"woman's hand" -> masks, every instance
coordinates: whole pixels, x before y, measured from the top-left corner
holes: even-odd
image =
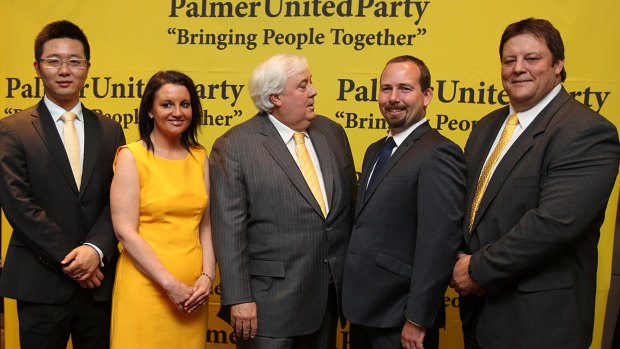
[[[178,280],[176,280],[163,288],[169,298],[177,308],[178,310],[183,312],[186,311],[184,305],[188,299],[192,296],[192,288],[188,285]]]
[[[201,274],[196,281],[192,289],[192,293],[185,303],[184,308],[187,313],[191,313],[197,310],[207,303],[210,292],[211,292],[212,280],[208,275]]]

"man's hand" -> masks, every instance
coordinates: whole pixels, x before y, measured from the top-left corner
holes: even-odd
[[[426,332],[426,328],[412,323],[411,321],[406,321],[402,331],[401,338],[401,344],[404,349],[424,349],[423,343]]]
[[[76,280],[80,285],[83,288],[87,288],[92,289],[100,286],[104,276],[100,269],[97,269],[90,278],[83,281],[77,280]]]
[[[257,334],[258,325],[257,320],[257,307],[255,302],[251,302],[249,303],[242,303],[231,306],[231,324],[236,333],[236,336],[247,340],[255,338]]]
[[[98,270],[100,263],[100,258],[98,253],[93,247],[86,245],[81,245],[69,252],[61,262],[63,266],[63,272],[73,279],[79,282],[82,281],[92,280],[95,270]]]
[[[469,266],[471,255],[465,254],[461,254],[457,257],[459,258],[454,267],[452,279],[450,283],[450,287],[452,287],[462,296],[475,295],[480,296],[484,295],[485,291],[481,287],[476,281],[472,279],[469,273]]]

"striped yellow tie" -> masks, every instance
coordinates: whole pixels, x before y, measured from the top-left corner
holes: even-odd
[[[301,171],[310,189],[318,203],[324,216],[327,214],[323,195],[321,190],[316,171],[305,144],[305,134],[301,132],[296,132],[294,135],[294,139],[296,147],[296,153],[298,158]]]
[[[470,213],[469,230],[470,234],[473,224],[479,205],[490,179],[491,171],[498,160],[502,151],[505,147],[513,134],[519,122],[517,114],[513,114],[509,118],[500,136],[500,138],[496,146],[489,157],[482,170],[476,189]]]
[[[74,123],[76,118],[75,114],[71,112],[64,112],[61,117],[64,123],[63,134],[63,141],[64,145],[77,186],[78,190],[79,190],[81,182],[81,174],[80,151],[79,142],[76,128]]]

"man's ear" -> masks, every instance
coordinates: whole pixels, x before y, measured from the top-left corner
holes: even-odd
[[[33,66],[38,77],[41,78],[40,68],[40,64],[39,62],[35,60],[33,64]]]
[[[272,94],[270,95],[269,96],[269,101],[275,106],[281,106],[281,100],[278,94]]]

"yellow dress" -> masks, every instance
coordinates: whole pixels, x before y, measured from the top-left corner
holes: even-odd
[[[203,179],[206,154],[201,150],[193,149],[184,160],[171,160],[158,157],[149,151],[138,141],[124,147],[131,151],[136,161],[140,184],[140,202],[139,233],[154,250],[165,267],[182,282],[192,286],[202,271],[202,253],[198,232],[199,224],[208,200]],[[137,269],[128,253],[122,253],[118,263],[114,287],[112,304],[111,349],[184,348],[204,348],[206,343],[207,319],[207,306],[194,313],[188,314],[178,311],[162,289]]]

